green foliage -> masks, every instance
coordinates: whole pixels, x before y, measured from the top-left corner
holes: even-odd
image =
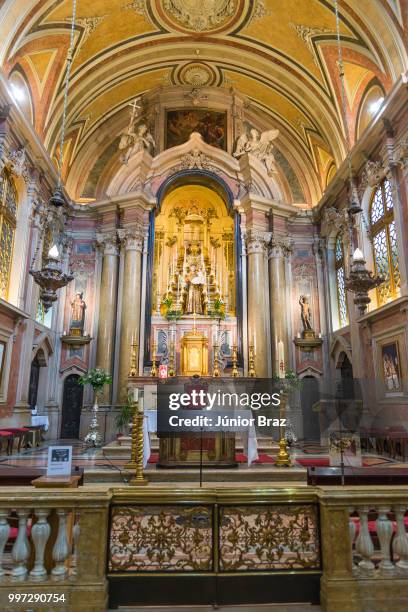
[[[281,378],[277,376],[272,377],[275,384],[279,388],[282,393],[288,393],[295,389],[300,389],[302,385],[302,381],[294,370],[286,370],[285,374],[285,378]]]
[[[129,395],[127,399],[127,403],[121,407],[120,413],[116,416],[115,421],[116,427],[119,432],[123,432],[128,425],[131,421],[133,416],[134,406],[131,396]]]
[[[183,313],[182,312],[181,310],[167,310],[166,315],[165,315],[167,320],[169,321],[173,320],[177,320],[181,318]]]
[[[213,303],[213,309],[208,311],[208,314],[211,318],[220,319],[224,320],[226,316],[224,306],[224,302],[220,298],[216,298]]]
[[[106,384],[112,384],[112,377],[101,368],[93,368],[84,375],[79,378],[79,383],[84,386],[87,384],[91,385],[95,393],[100,392]]]

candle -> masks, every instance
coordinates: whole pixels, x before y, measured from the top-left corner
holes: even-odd
[[[138,388],[134,387],[133,388],[133,401],[136,403],[138,400]]]

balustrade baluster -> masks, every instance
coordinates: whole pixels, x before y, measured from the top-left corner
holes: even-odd
[[[349,517],[349,531],[351,548],[351,552],[353,571],[358,567],[354,564],[353,545],[355,539],[356,533],[356,525],[351,516],[351,515],[354,511],[354,508],[350,508],[349,511],[350,516]]]
[[[393,531],[392,521],[388,518],[387,514],[391,509],[388,507],[380,506],[378,509],[378,517],[376,521],[376,525],[377,533],[381,548],[382,559],[379,564],[379,568],[382,573],[389,574],[395,572],[395,568],[391,560],[391,548],[390,548]]]
[[[30,554],[30,547],[27,535],[27,522],[30,510],[22,509],[17,511],[18,519],[18,533],[12,551],[11,555],[14,562],[14,566],[12,570],[11,575],[14,580],[25,580],[28,572],[26,565]]]
[[[47,520],[50,510],[48,509],[39,509],[34,511],[38,519],[37,522],[33,525],[31,533],[35,551],[35,561],[33,569],[30,572],[30,577],[34,580],[44,580],[47,576],[47,571],[44,565],[44,560],[45,548],[51,532],[51,528]]]
[[[78,561],[78,548],[80,532],[79,513],[76,513],[75,523],[73,527],[72,534],[73,545],[72,552],[72,557],[71,566],[73,569],[73,573],[76,574],[77,567]]]
[[[404,518],[406,509],[405,506],[397,506],[393,509],[395,510],[396,524],[397,528],[395,537],[392,544],[393,552],[394,554],[398,555],[399,559],[396,564],[397,568],[406,572],[408,569],[408,538],[405,527]]]
[[[54,545],[52,554],[55,565],[51,572],[53,580],[64,580],[67,574],[67,569],[65,563],[69,553],[69,549],[67,535],[67,519],[68,511],[63,509],[57,509],[58,521],[58,534]]]
[[[362,507],[358,509],[360,521],[360,531],[355,543],[356,551],[362,556],[362,560],[359,562],[358,566],[362,574],[368,576],[372,576],[374,572],[375,566],[371,559],[374,552],[374,546],[369,532],[368,521],[368,517],[369,507]]]
[[[8,511],[2,510],[0,512],[0,577],[4,576],[6,572],[5,571],[2,566],[3,555],[5,546],[9,537],[10,530],[10,526],[7,519],[8,515]]]

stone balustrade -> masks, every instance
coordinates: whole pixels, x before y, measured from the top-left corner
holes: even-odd
[[[386,577],[391,578],[397,576],[408,577],[408,538],[406,530],[408,523],[408,502],[394,506],[383,504],[373,507],[365,505],[351,508],[351,512],[349,525],[352,549],[353,571],[354,575],[359,578],[369,578]]]
[[[235,487],[175,488],[151,485],[142,489],[100,484],[69,490],[0,487],[0,609],[8,609],[10,593],[52,594],[63,595],[67,610],[101,612],[108,608],[108,589],[111,597],[111,607],[139,603],[144,591],[147,598],[160,591],[157,582],[173,571],[173,582],[184,577],[196,580],[198,589],[202,570],[210,580],[242,580],[242,571],[260,569],[270,591],[285,589],[285,580],[313,595],[311,601],[317,602],[319,597],[326,612],[405,611],[408,598],[408,543],[407,530],[408,488],[403,486],[385,487],[283,487],[261,486],[254,488]],[[143,591],[147,572],[150,576],[149,589]],[[190,545],[195,541],[204,543],[197,550]],[[121,601],[130,593],[134,600]],[[260,546],[255,548],[247,542],[257,542]]]
[[[2,487],[0,491],[0,609],[9,609],[10,605],[24,602],[17,597],[26,596],[26,609],[31,608],[29,596],[41,594],[42,599],[35,602],[44,604],[43,609],[53,609],[51,603],[56,603],[64,610],[102,611],[107,607],[107,585],[105,575],[105,553],[110,495],[108,491],[87,487],[71,490]],[[15,598],[12,603],[9,598],[11,593]],[[48,600],[46,596],[55,596]],[[49,608],[45,606],[48,601]]]

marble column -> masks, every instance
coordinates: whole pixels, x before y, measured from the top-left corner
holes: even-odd
[[[249,229],[246,236],[247,246],[248,274],[248,339],[249,343],[254,343],[255,347],[255,367],[257,376],[267,378],[270,374],[270,336],[269,332],[270,328],[268,323],[269,311],[268,281],[267,270],[267,250],[268,244],[271,238],[271,233],[259,230]]]
[[[124,251],[124,259],[121,320],[120,337],[119,372],[118,385],[118,398],[120,402],[125,402],[127,397],[127,381],[130,368],[131,350],[132,341],[138,345],[140,351],[139,341],[140,331],[141,296],[141,284],[142,254],[144,238],[142,228],[137,227],[122,229],[117,231]],[[138,361],[138,353],[136,357]]]
[[[272,372],[274,376],[279,376],[280,356],[282,359],[282,350],[285,369],[289,368],[289,352],[287,328],[287,324],[288,306],[286,298],[286,285],[287,283],[285,265],[285,258],[290,251],[290,247],[285,238],[279,239],[272,239],[272,243],[269,253],[269,285],[271,312],[271,331],[272,365]],[[282,343],[281,355],[279,355],[279,343]]]
[[[99,303],[98,331],[97,336],[96,367],[100,367],[112,375],[113,371],[113,363],[115,332],[115,327],[117,296],[118,270],[118,254],[117,235],[115,230],[103,233],[98,233],[96,238],[98,246],[102,252],[102,266]],[[101,398],[101,403],[109,403],[110,399],[110,389],[106,386],[104,392],[103,398]]]

